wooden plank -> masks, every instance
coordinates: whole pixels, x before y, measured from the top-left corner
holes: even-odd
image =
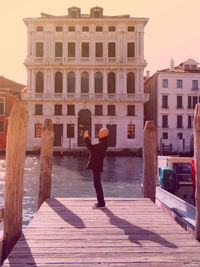
[[[81,206],[78,200],[56,199],[48,199],[41,207],[39,211],[22,236],[3,265],[5,267],[23,267],[31,265],[39,267],[52,266],[100,266],[98,265],[110,266],[200,266],[200,244],[165,214],[160,210],[149,200],[145,199],[143,203],[144,213],[138,211],[137,201],[130,199],[125,201],[127,205],[124,205],[124,200],[107,200],[107,208],[104,210],[92,210],[93,199],[81,201]],[[138,201],[141,205],[141,200]]]

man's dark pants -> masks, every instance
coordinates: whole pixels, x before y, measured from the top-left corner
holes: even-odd
[[[105,205],[104,196],[102,187],[101,182],[101,173],[102,172],[98,171],[93,170],[94,186],[96,191],[97,199],[98,203],[103,206]]]

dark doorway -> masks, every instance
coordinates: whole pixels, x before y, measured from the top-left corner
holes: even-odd
[[[54,124],[53,126],[55,134],[54,141],[54,146],[60,146],[62,145],[63,129],[63,124]]]
[[[108,142],[108,146],[111,147],[116,147],[116,133],[117,129],[116,124],[110,125],[111,124],[107,124],[106,128],[107,127],[109,131]]]
[[[78,116],[78,146],[80,147],[84,147],[85,145],[83,135],[85,130],[88,130],[89,132],[90,138],[91,136],[91,126],[92,122],[91,117],[91,112],[87,109],[83,109],[79,111]]]

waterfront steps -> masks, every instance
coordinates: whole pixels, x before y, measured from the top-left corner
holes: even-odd
[[[22,267],[31,266],[44,267],[51,266],[55,267],[74,266],[140,266],[146,266],[150,267],[155,266],[200,266],[200,244],[189,234],[174,221],[170,218],[152,202],[148,199],[143,198],[139,199],[106,199],[107,208],[103,210],[97,210],[91,209],[96,199],[88,198],[56,198],[45,201],[13,249],[8,258],[4,261],[3,266]]]

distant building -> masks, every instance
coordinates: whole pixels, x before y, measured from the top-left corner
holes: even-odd
[[[148,98],[148,94],[144,94],[143,71],[146,64],[144,57],[144,28],[149,19],[145,18],[135,18],[128,15],[116,16],[103,16],[103,8],[97,7],[91,8],[90,14],[81,14],[81,8],[72,7],[68,9],[68,15],[60,16],[55,16],[43,13],[37,18],[24,18],[28,33],[28,49],[25,64],[28,75],[28,90],[24,98],[28,102],[29,117],[28,140],[28,150],[40,149],[42,124],[45,118],[51,118],[54,126],[55,136],[54,149],[59,151],[62,146],[66,150],[84,148],[83,131],[89,130],[93,143],[97,142],[97,133],[101,127],[107,127],[110,132],[109,146],[115,149],[137,149],[142,146],[143,115],[143,107]]]
[[[10,115],[12,108],[15,102],[18,101],[21,96],[22,91],[25,89],[25,85],[20,84],[6,78],[2,76],[0,76],[0,149],[6,149],[6,143],[7,131],[9,115]]]
[[[172,61],[171,59],[170,68],[158,71],[151,77],[145,80],[145,93],[149,93],[150,97],[150,101],[145,106],[145,120],[154,120],[157,128],[157,133],[158,147],[160,151],[165,150],[170,150],[174,152],[193,152],[193,121],[195,104],[200,103],[200,69],[198,66],[199,63],[192,59],[189,59],[175,67],[173,59]]]

